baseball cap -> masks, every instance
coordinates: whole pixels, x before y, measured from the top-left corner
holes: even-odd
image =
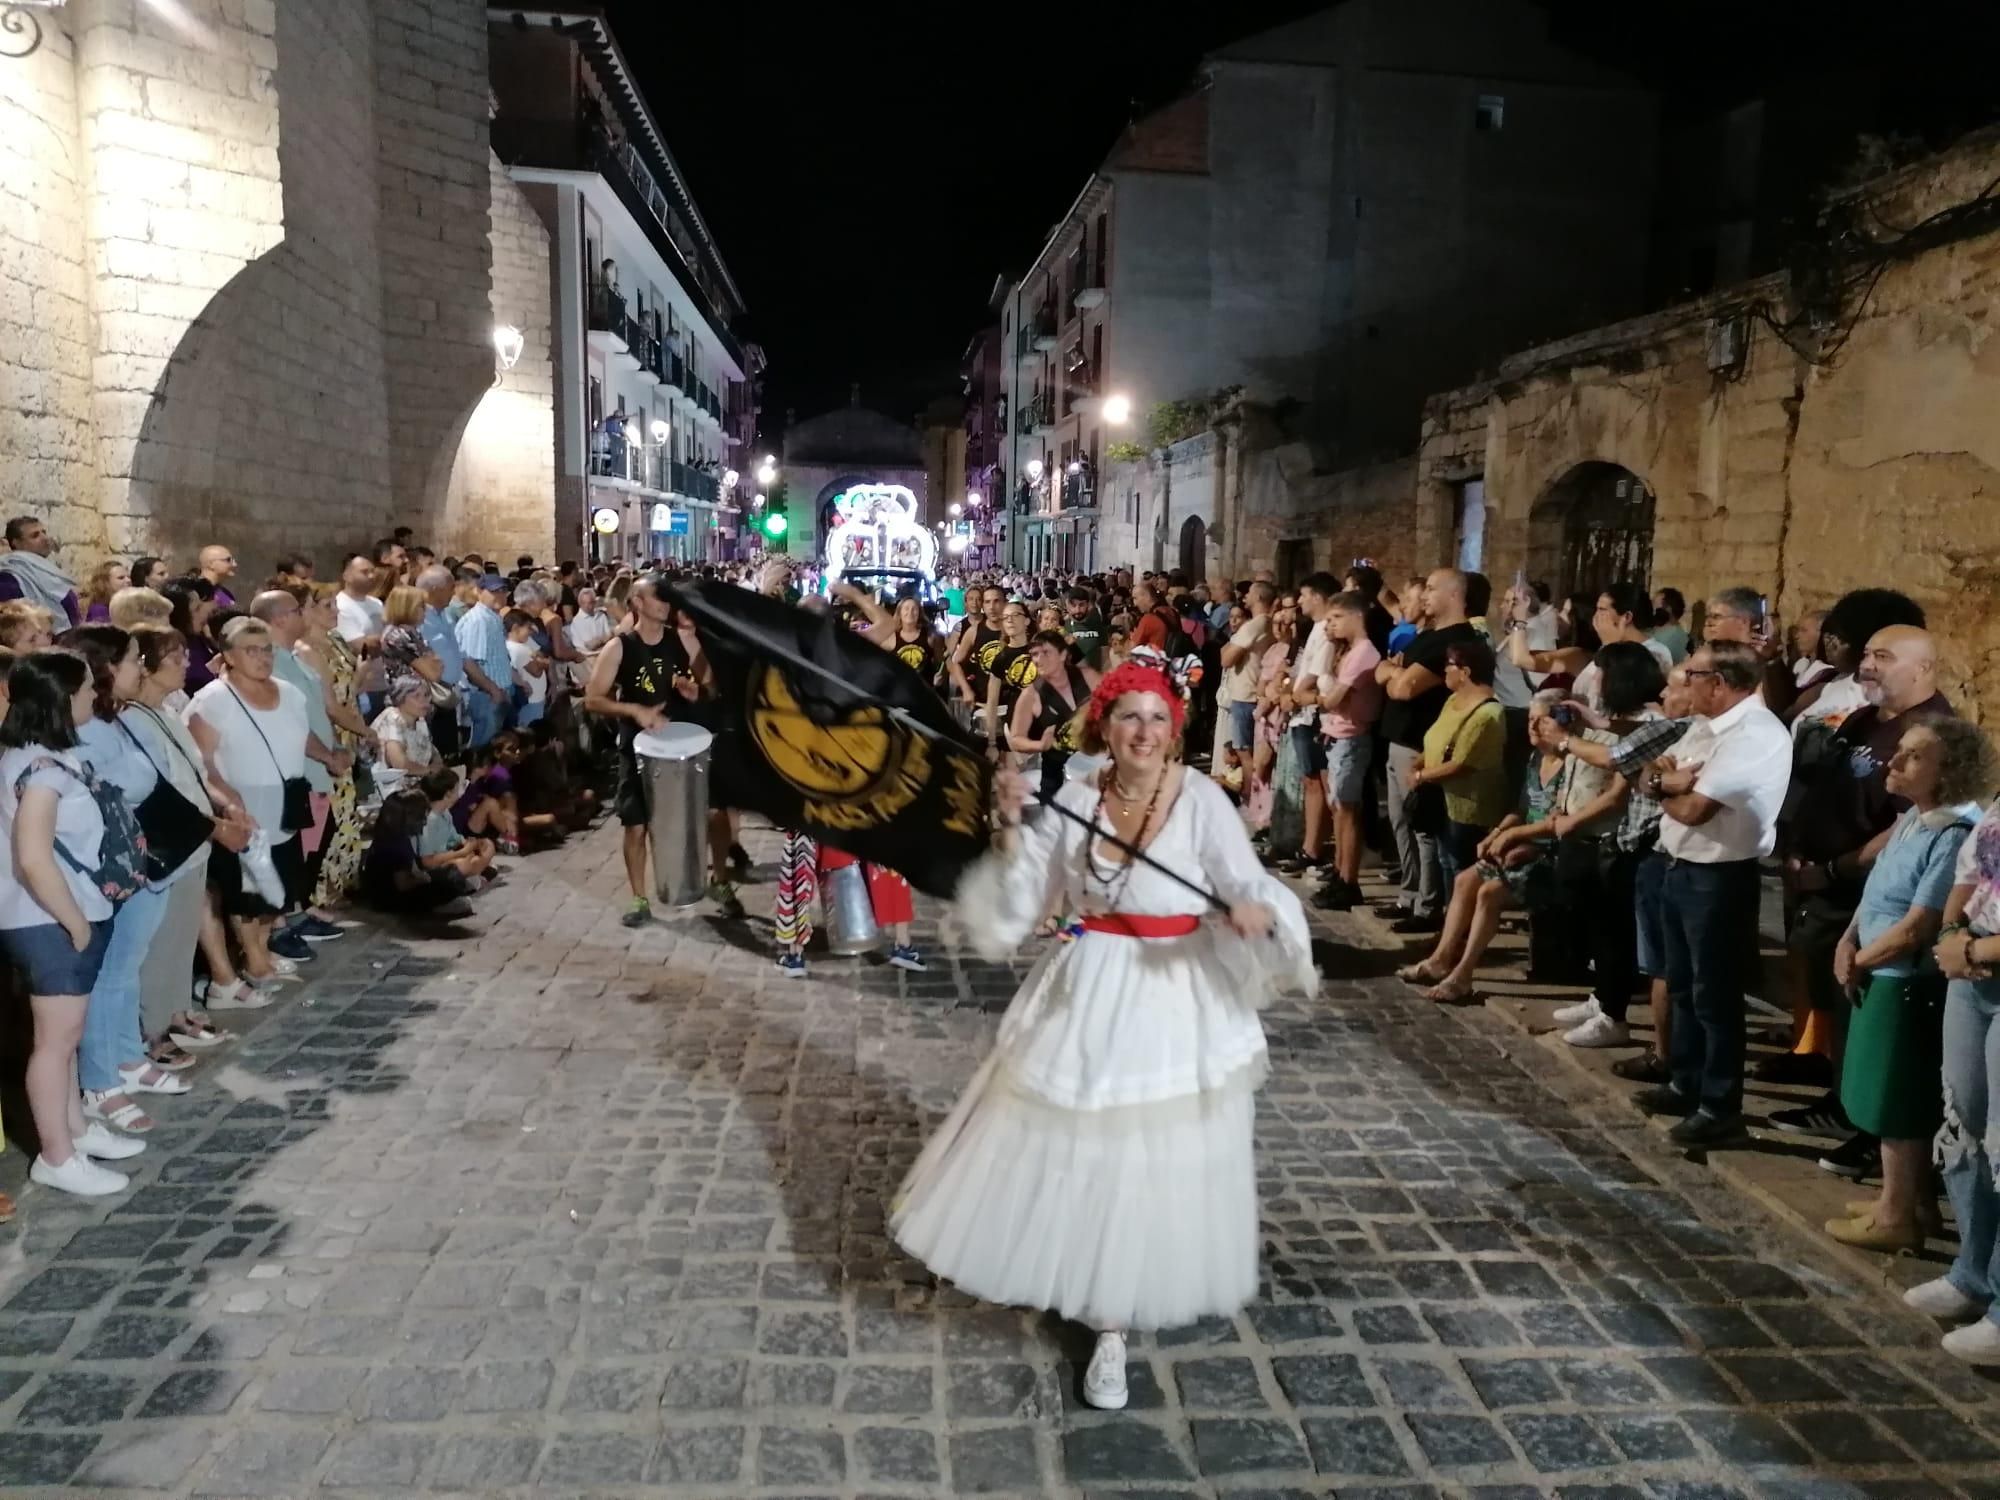
[[[512,586],[507,579],[497,573],[487,573],[478,580],[478,588],[482,591],[509,591]]]

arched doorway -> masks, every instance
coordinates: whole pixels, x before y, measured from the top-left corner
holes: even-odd
[[[1593,461],[1574,466],[1549,488],[1531,511],[1529,561],[1530,576],[1550,583],[1560,597],[1579,592],[1596,592],[1613,583],[1626,582],[1649,588],[1656,501],[1646,481],[1626,468],[1609,462]]]
[[[1206,577],[1206,527],[1199,516],[1190,516],[1183,523],[1180,534],[1178,567],[1189,580],[1190,585],[1204,581]]]

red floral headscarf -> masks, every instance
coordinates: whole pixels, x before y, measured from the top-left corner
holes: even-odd
[[[1134,650],[1128,659],[1101,677],[1089,700],[1087,722],[1096,727],[1119,698],[1129,693],[1153,693],[1168,703],[1176,734],[1182,729],[1186,711],[1184,695],[1166,658],[1153,649],[1142,647]]]

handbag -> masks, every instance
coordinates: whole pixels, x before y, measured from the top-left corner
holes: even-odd
[[[98,808],[103,826],[96,868],[87,867],[68,850],[59,837],[51,838],[57,855],[90,883],[115,906],[123,904],[147,885],[146,865],[147,859],[146,838],[121,790],[88,772],[81,773],[52,756],[39,757],[18,776],[13,789],[18,802],[21,786],[33,772],[50,767],[64,771],[83,784]]]
[[[213,836],[215,819],[177,789],[140,740],[122,721],[113,721],[157,774],[156,786],[133,810],[146,841],[146,872],[151,882],[163,882],[192,858]]]
[[[264,745],[274,768],[281,776],[282,802],[280,827],[283,832],[294,833],[310,828],[314,822],[311,804],[310,784],[305,777],[285,777],[268,739],[250,708],[231,685],[225,684]]]
[[[1409,803],[1407,816],[1410,826],[1418,832],[1428,835],[1442,835],[1447,829],[1448,819],[1443,786],[1435,782],[1427,782],[1417,790]],[[1447,745],[1442,763],[1448,764],[1452,761],[1460,738],[1476,717],[1494,705],[1495,700],[1489,700],[1477,707],[1462,720]]]

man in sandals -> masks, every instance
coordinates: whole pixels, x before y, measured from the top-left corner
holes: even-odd
[[[629,629],[612,635],[595,659],[583,699],[586,710],[618,721],[619,774],[614,806],[623,829],[623,855],[633,899],[621,921],[628,927],[644,926],[651,918],[647,879],[649,811],[642,769],[632,743],[638,734],[677,719],[700,724],[705,717],[700,706],[709,671],[693,631],[675,629],[671,606],[661,593],[659,579],[649,574],[636,580],[627,599],[636,623]],[[726,874],[730,837],[726,811],[711,810],[708,829],[712,876],[707,893],[728,919],[743,920],[747,914]]]

